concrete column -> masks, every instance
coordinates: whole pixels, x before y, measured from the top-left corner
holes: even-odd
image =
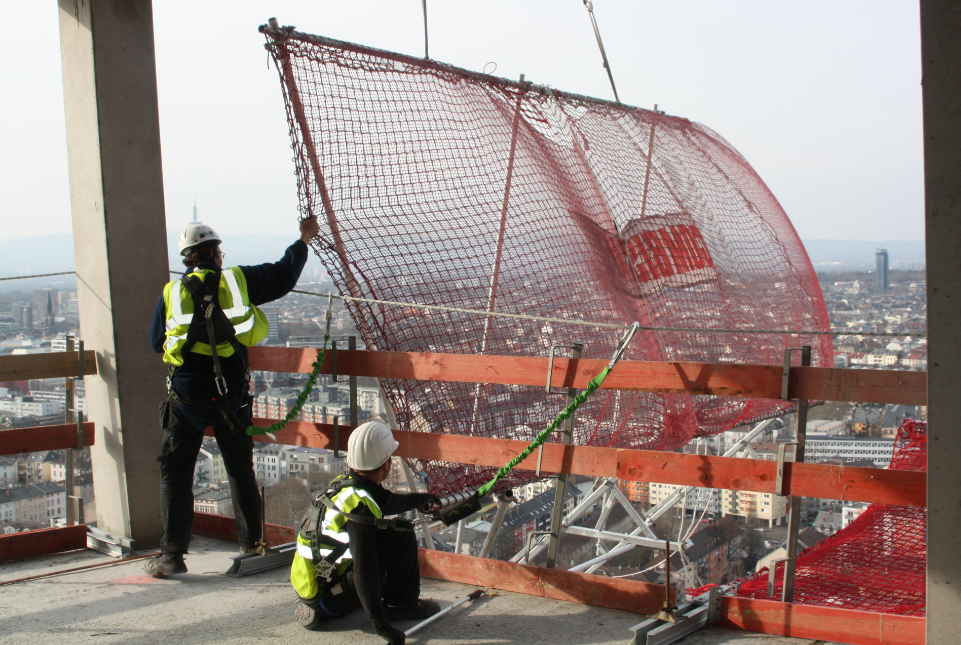
[[[961,626],[961,558],[957,558],[957,546],[961,529],[961,420],[961,254],[961,3],[950,0],[921,0],[921,13],[926,218],[926,249],[929,345],[928,372],[929,436],[928,471],[927,644],[957,644]]]
[[[137,548],[158,544],[161,531],[159,516],[159,464],[155,461],[162,441],[157,408],[165,395],[163,363],[149,347],[149,331],[154,308],[168,275],[164,204],[151,0],[59,0],[59,11],[69,172],[81,334],[87,348],[97,352],[98,376],[86,378],[88,416],[96,425],[96,438],[92,453],[98,525],[102,529],[135,539]]]

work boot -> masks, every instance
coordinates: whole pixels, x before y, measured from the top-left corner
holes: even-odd
[[[439,612],[441,608],[437,601],[430,599],[420,599],[409,605],[397,607],[392,607],[388,605],[386,608],[388,618],[391,622],[409,620],[423,620]]]
[[[146,574],[156,578],[164,578],[171,575],[181,574],[187,572],[187,568],[184,561],[182,553],[162,553],[160,556],[150,559],[145,563],[144,570]]]
[[[298,601],[296,606],[295,617],[298,624],[305,629],[313,631],[320,629],[327,619],[317,608],[302,601]]]

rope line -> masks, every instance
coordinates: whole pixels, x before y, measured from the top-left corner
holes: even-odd
[[[33,278],[48,277],[64,275],[72,275],[76,273],[76,271],[65,271],[67,272],[62,272],[42,274],[31,275],[23,276],[17,276],[0,278],[0,281],[5,281],[27,279]]]
[[[365,302],[384,305],[424,309],[429,313],[433,310],[447,312],[525,320],[599,328],[605,328],[621,330],[628,329],[632,324],[621,324],[573,320],[494,311],[486,311],[436,305],[364,298],[330,294],[333,298],[345,301]],[[927,338],[927,333],[898,333],[798,330],[723,329],[658,327],[650,326],[640,326],[637,330],[660,332],[749,334],[855,336],[882,337],[890,337],[909,336]],[[317,297],[326,297],[329,295],[295,289],[290,292]]]
[[[607,366],[590,382],[585,390],[577,395],[553,421],[543,430],[537,436],[524,450],[504,466],[500,468],[492,479],[477,489],[477,496],[482,497],[488,493],[498,481],[507,475],[511,470],[525,459],[537,448],[544,443],[550,434],[557,429],[563,421],[570,417],[573,413],[602,383],[611,370],[611,366]]]
[[[316,297],[330,297],[344,301],[351,301],[403,307],[424,309],[430,314],[430,310],[542,322],[546,322],[596,328],[627,329],[632,325],[573,320],[493,311],[485,311],[445,306],[345,296],[294,289],[290,292]],[[821,335],[844,336],[887,337],[912,336],[919,338],[927,338],[927,333],[905,333],[793,330],[728,329],[684,328],[641,326],[638,330],[657,332],[752,334],[791,335]],[[75,274],[75,271],[0,278],[0,281],[14,280]],[[170,274],[183,275],[183,272],[170,270]]]

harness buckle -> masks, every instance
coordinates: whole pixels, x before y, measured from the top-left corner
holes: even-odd
[[[335,565],[331,563],[325,558],[321,558],[315,565],[315,569],[317,577],[322,578],[328,581],[332,578],[336,569]]]

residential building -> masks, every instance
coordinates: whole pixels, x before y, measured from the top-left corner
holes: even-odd
[[[36,399],[31,396],[14,396],[9,398],[0,399],[0,412],[4,412],[15,417],[23,417],[30,416],[39,417],[50,416],[62,413],[62,406],[58,402],[46,400]]]
[[[830,537],[843,528],[843,518],[842,513],[829,511],[820,511],[815,518],[812,528],[825,535]]]
[[[31,484],[43,481],[43,465],[45,461],[53,461],[57,459],[57,455],[49,451],[38,451],[40,452],[27,453],[18,459],[18,482],[25,484]]]
[[[48,482],[58,482],[66,480],[66,464],[63,458],[54,453],[50,453],[55,458],[44,461],[41,466],[41,481]]]
[[[47,518],[47,493],[35,484],[28,484],[11,488],[7,490],[14,503],[14,520],[20,522],[45,522]]]
[[[16,505],[14,500],[8,490],[0,489],[0,522],[10,522],[15,520],[16,514]]]
[[[770,527],[786,522],[789,505],[789,498],[772,494],[730,490],[722,490],[721,516],[732,515],[748,518],[755,518],[766,521]]]
[[[194,512],[222,515],[227,515],[231,514],[232,504],[232,499],[229,491],[214,488],[194,496]]]
[[[345,453],[341,452],[339,457],[335,458],[333,451],[323,449],[300,447],[289,447],[281,452],[281,472],[288,475],[303,476],[311,472],[325,472],[332,475],[346,474],[347,470]]]
[[[805,460],[810,461],[833,460],[837,459],[846,460],[869,460],[878,468],[885,468],[890,464],[894,443],[894,439],[882,438],[840,436],[823,439],[808,439],[805,448]]]
[[[207,479],[207,483],[215,483],[227,481],[228,479],[222,453],[218,445],[213,441],[205,441],[201,449],[198,454],[197,462],[204,461],[202,472]]]
[[[18,481],[18,462],[16,457],[11,455],[7,456],[0,456],[0,488],[15,485]],[[0,515],[1,520],[3,515]]]
[[[630,501],[637,503],[650,504],[650,484],[647,482],[619,480],[618,487]]]
[[[46,519],[60,518],[65,517],[66,511],[66,497],[65,484],[61,482],[46,481],[35,485],[45,494]]]
[[[858,502],[854,503],[848,504],[841,508],[842,522],[841,527],[845,528],[859,517],[869,508],[870,504],[863,502]]]
[[[268,485],[271,485],[278,482],[282,471],[280,463],[282,448],[278,446],[270,445],[260,444],[254,446],[253,453],[255,474],[257,479]]]
[[[695,488],[686,494],[685,509],[701,512],[721,513],[721,491],[717,489],[703,488]],[[685,490],[686,486],[658,483],[652,482],[648,484],[649,502],[652,506],[659,504],[679,490]]]

